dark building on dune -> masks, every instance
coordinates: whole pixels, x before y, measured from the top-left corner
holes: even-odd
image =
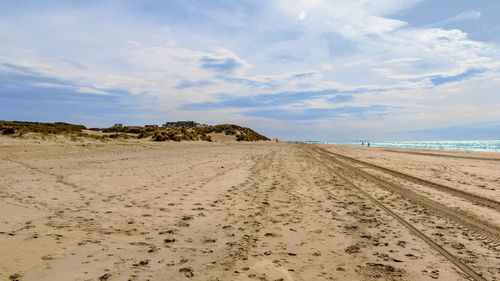
[[[202,125],[196,122],[192,121],[178,121],[174,122],[166,122],[166,123],[161,126],[163,127],[197,127],[202,126]]]

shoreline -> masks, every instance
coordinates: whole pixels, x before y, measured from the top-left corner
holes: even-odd
[[[470,150],[448,149],[442,149],[420,148],[404,147],[376,146],[372,146],[368,147],[365,145],[363,146],[359,145],[347,144],[331,143],[327,143],[305,142],[309,144],[322,145],[331,145],[361,148],[386,150],[389,151],[406,150],[409,152],[415,151],[416,152],[431,153],[435,152],[452,153],[464,153],[473,154],[478,153],[479,155],[483,154],[485,155],[489,154],[493,157],[495,155],[499,156],[500,151],[480,151]]]
[[[500,152],[500,140],[496,139],[489,140],[458,140],[436,141],[390,141],[368,142],[372,145],[370,147],[386,148],[391,149],[418,149],[434,151],[453,151],[476,152]],[[445,146],[455,142],[464,143],[468,143],[473,146],[474,142],[494,142],[494,148],[479,148],[475,147],[469,148],[459,148],[461,147],[453,148],[434,148],[430,146],[426,147],[415,147],[419,144],[433,143],[435,147],[436,146]],[[344,145],[357,146],[364,146],[359,142],[340,142],[318,141],[309,141],[305,143],[320,144]],[[402,145],[383,145],[388,143],[396,143]],[[367,142],[363,145],[366,146]],[[408,143],[410,144],[403,144]]]

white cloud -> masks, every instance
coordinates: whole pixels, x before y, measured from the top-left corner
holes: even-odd
[[[471,20],[478,20],[481,16],[481,12],[479,11],[474,10],[471,10],[464,12],[457,15],[438,22],[432,24],[427,26],[427,28],[432,27],[441,26],[445,26],[454,23],[462,21]]]

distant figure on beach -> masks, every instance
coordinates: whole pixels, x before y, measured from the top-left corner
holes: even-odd
[[[367,147],[370,147],[370,143],[369,144],[368,142]]]
[[[362,142],[362,146],[364,146],[364,142]]]

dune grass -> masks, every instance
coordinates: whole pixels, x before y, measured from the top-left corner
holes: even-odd
[[[0,121],[0,130],[3,134],[28,133],[55,134],[81,133],[86,127],[82,125],[75,125],[61,122],[51,123],[33,122],[11,121]]]
[[[90,130],[108,134],[102,135],[98,135],[88,134],[84,132],[87,128],[82,125],[77,125],[60,122],[52,123],[33,122],[11,121],[0,121],[0,133],[4,135],[11,135],[15,137],[21,137],[28,133],[32,133],[39,134],[43,136],[54,135],[64,135],[68,136],[73,140],[78,140],[78,138],[89,138],[97,140],[104,141],[111,139],[126,139],[130,138],[143,139],[150,139],[157,142],[166,141],[212,141],[210,134],[215,133],[223,133],[226,135],[234,136],[236,141],[254,141],[269,140],[268,138],[248,128],[230,124],[225,124],[212,126],[194,127],[151,127],[133,126],[113,127],[100,129],[98,128],[91,128]]]

